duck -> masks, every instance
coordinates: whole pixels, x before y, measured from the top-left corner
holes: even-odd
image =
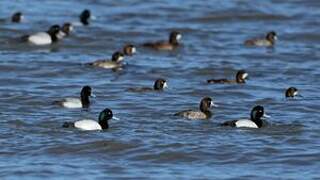
[[[104,109],[104,110],[100,112],[98,119],[98,122],[94,120],[89,119],[85,119],[73,122],[65,122],[62,126],[62,127],[67,128],[76,128],[80,130],[88,131],[101,130],[105,130],[109,128],[109,126],[108,121],[112,119],[113,117],[113,113],[111,109],[107,108]]]
[[[21,13],[23,12],[18,12],[20,11],[16,12],[12,15],[11,20],[11,22],[16,23],[20,23],[24,18],[23,14]]]
[[[26,35],[21,38],[23,39],[21,40],[26,41],[34,45],[48,45],[54,43],[58,41],[58,37],[60,32],[60,26],[58,25],[54,25],[50,27],[50,29],[46,32],[40,32],[30,35]]]
[[[247,46],[262,46],[269,47],[275,45],[275,43],[277,39],[277,35],[275,31],[271,31],[270,33],[269,31],[264,39],[250,39],[245,41],[244,44]]]
[[[181,40],[182,36],[182,34],[180,32],[174,31],[172,32],[171,32],[169,36],[169,40],[167,41],[149,42],[143,44],[144,47],[153,48],[151,49],[160,50],[168,50],[168,51],[176,49],[180,45],[179,41]]]
[[[127,56],[131,56],[136,53],[136,47],[132,44],[126,44],[123,48],[123,54]]]
[[[253,108],[251,111],[251,115],[250,119],[241,119],[237,120],[227,121],[221,124],[223,126],[228,126],[240,128],[260,128],[263,126],[263,122],[262,118],[265,118],[270,117],[266,115],[264,111],[264,107],[260,105],[258,105],[254,107]]]
[[[211,118],[212,114],[212,112],[208,109],[212,107],[217,107],[217,106],[212,100],[210,97],[205,97],[201,100],[199,108],[201,110],[199,111],[191,110],[187,110],[179,112],[174,114],[175,116],[179,116],[192,120],[202,120]]]
[[[55,101],[54,104],[57,104],[63,107],[68,108],[88,108],[90,105],[90,98],[88,97],[95,97],[95,96],[92,92],[92,88],[89,86],[84,86],[81,91],[80,95],[80,99],[78,98],[66,98],[60,101]]]
[[[158,91],[162,91],[166,88],[168,87],[167,84],[166,80],[164,79],[157,79],[154,83],[154,84],[153,88],[148,87],[138,88],[129,88],[128,91],[135,92],[143,92]]]
[[[236,75],[236,76],[235,80],[221,79],[211,79],[207,80],[207,83],[213,83],[218,84],[218,83],[222,84],[227,83],[231,84],[232,83],[242,84],[246,83],[246,81],[248,78],[248,73],[244,70],[239,70]]]
[[[124,58],[124,54],[118,51],[114,53],[113,52],[112,59],[110,60],[103,60],[105,59],[95,61],[90,63],[87,63],[87,65],[92,66],[99,67],[107,69],[114,69],[121,68],[123,66],[122,62]]]
[[[57,37],[59,38],[57,39],[63,39],[65,37],[69,36],[70,34],[74,29],[73,25],[70,23],[64,23],[61,28],[60,32]]]
[[[297,96],[300,97],[302,97],[302,95],[300,95],[297,88],[293,87],[289,87],[286,91],[285,93],[285,97],[288,98],[293,98]]]
[[[83,10],[79,17],[80,19],[80,23],[81,21],[82,25],[87,26],[89,25],[89,20],[91,17],[91,11],[88,9],[84,9],[86,10]]]

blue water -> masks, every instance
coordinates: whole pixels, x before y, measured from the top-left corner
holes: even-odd
[[[258,1],[207,1],[191,1],[169,0],[158,1],[126,0],[120,1],[86,0],[52,1],[48,0],[10,1],[0,1],[0,114],[1,118],[0,133],[0,179],[99,179],[116,178],[151,179],[319,179],[320,156],[319,95],[319,63],[320,37],[319,33],[320,1],[314,0],[274,1],[270,0]],[[87,27],[76,27],[71,36],[51,46],[37,47],[17,41],[22,35],[47,29],[52,24],[78,21],[79,13],[87,7],[97,18]],[[120,121],[110,121],[110,129],[102,132],[85,132],[61,127],[63,122],[89,118],[96,119],[100,111],[106,107],[111,108]],[[100,58],[107,58],[126,43],[134,43],[139,53],[125,59],[128,64],[124,70],[116,72],[82,65]],[[258,104],[263,105],[267,114],[271,115],[269,126],[259,129],[234,129],[217,126],[221,122],[249,116],[251,108]],[[191,121],[173,116],[175,112],[186,109],[197,108],[200,100],[204,96],[211,96],[219,107],[213,109],[214,117],[206,121]],[[83,85],[90,85],[97,96],[89,110],[65,109],[52,104],[56,100],[71,96],[77,97]],[[159,52],[142,48],[139,44],[148,41],[166,39],[171,30],[179,30],[183,35],[183,46],[174,52]],[[245,39],[263,36],[272,29],[277,32],[279,40],[274,48],[248,48],[243,45]],[[238,69],[245,69],[249,74],[249,81],[243,85],[207,85],[206,80],[212,78],[233,78]],[[151,87],[156,78],[167,78],[169,88],[163,92],[135,93],[126,90],[132,87]],[[284,92],[289,86],[295,86],[304,97],[285,101]],[[12,13],[19,10],[25,14],[25,22],[13,25],[9,20]]]

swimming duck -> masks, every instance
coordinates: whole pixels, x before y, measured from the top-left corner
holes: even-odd
[[[86,131],[95,130],[104,130],[109,128],[109,126],[108,121],[112,119],[113,118],[113,114],[111,110],[107,108],[106,107],[99,115],[98,122],[88,119],[81,120],[74,122],[65,122],[63,125],[64,128],[67,128],[74,127],[81,130],[88,130]]]
[[[68,108],[88,108],[90,105],[90,101],[89,97],[94,97],[93,93],[92,92],[92,88],[89,86],[84,86],[81,91],[80,95],[80,99],[78,98],[66,98],[60,101],[55,101],[54,104],[57,104],[63,107]]]
[[[242,84],[246,82],[245,80],[248,79],[248,73],[244,70],[239,70],[236,75],[236,79],[235,80],[221,79],[210,79],[206,81],[209,83],[235,83]]]
[[[211,118],[212,114],[210,110],[208,109],[212,106],[217,107],[217,105],[213,103],[212,99],[209,97],[205,97],[201,100],[200,104],[200,108],[199,106],[200,111],[188,110],[182,111],[175,114],[173,115],[177,116],[181,116],[189,119],[193,120],[200,119],[198,120],[207,119]]]
[[[169,41],[164,41],[154,42],[144,43],[143,46],[146,47],[152,48],[158,50],[172,50],[178,47],[180,44],[179,42],[182,37],[181,33],[176,31],[172,31],[174,32],[171,32],[169,37]]]
[[[298,89],[294,87],[291,87],[287,89],[285,93],[286,98],[294,98],[296,96],[303,97],[298,93]]]
[[[242,128],[240,127],[251,128],[261,128],[263,124],[262,118],[267,117],[269,117],[265,114],[263,106],[258,105],[253,108],[251,112],[251,118],[249,119],[244,119],[229,121],[225,122],[220,125],[224,126],[228,126]]]
[[[264,46],[269,47],[267,46],[272,46],[274,45],[276,40],[277,40],[277,36],[276,32],[272,31],[268,33],[267,34],[265,38],[266,39],[254,39],[246,40],[244,43],[245,45],[250,46]]]
[[[135,46],[131,44],[128,44],[124,46],[123,49],[123,54],[127,56],[131,56],[136,53],[136,47]]]
[[[57,37],[59,38],[57,39],[62,39],[67,36],[69,36],[71,32],[72,32],[74,28],[72,24],[70,23],[64,23],[62,27],[61,28],[60,32]]]
[[[23,19],[24,18],[22,13],[21,12],[17,12],[13,14],[11,18],[11,22],[18,23],[20,23]]]
[[[80,22],[84,25],[86,26],[89,25],[89,19],[91,18],[91,14],[90,10],[86,9],[84,10],[83,10],[79,17],[80,18]]]
[[[144,92],[157,91],[161,91],[165,89],[163,88],[167,88],[167,83],[165,79],[157,79],[154,83],[154,84],[153,88],[146,87],[140,88],[129,88],[128,91],[135,92]]]
[[[60,32],[60,26],[58,25],[54,25],[50,27],[50,29],[46,32],[40,32],[30,35],[23,36],[22,39],[24,41],[26,41],[32,44],[37,45],[48,45],[58,41],[58,35]]]
[[[88,63],[88,65],[93,66],[99,67],[107,69],[112,69],[121,68],[123,66],[122,62],[124,58],[124,57],[123,53],[119,52],[115,52],[112,56],[112,59],[110,60],[98,60],[94,62],[90,63]]]

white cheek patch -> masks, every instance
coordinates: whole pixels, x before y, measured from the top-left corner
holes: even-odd
[[[298,91],[295,91],[293,94],[293,96],[297,96],[298,95]]]
[[[132,49],[132,53],[136,53],[136,48],[134,46]]]
[[[274,40],[278,40],[278,37],[276,36],[274,36]]]
[[[92,15],[91,14],[90,19],[95,20],[97,19],[97,17]]]
[[[75,28],[71,25],[69,29],[69,30],[71,33],[74,29]]]
[[[123,61],[124,59],[124,57],[123,56],[119,56],[118,61]]]
[[[242,79],[246,79],[248,77],[248,73],[244,73],[242,76]]]
[[[179,33],[176,37],[177,41],[178,40],[182,39],[182,35],[180,34]]]
[[[166,81],[163,85],[163,88],[168,88],[167,82]]]

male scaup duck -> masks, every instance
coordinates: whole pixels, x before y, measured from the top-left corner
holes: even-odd
[[[298,89],[294,87],[291,87],[287,89],[285,93],[286,98],[293,98],[297,96],[301,97],[303,96],[299,94]]]
[[[219,84],[226,83],[235,83],[242,84],[246,82],[246,79],[248,79],[248,73],[244,70],[239,70],[236,75],[236,79],[235,80],[221,79],[210,79],[206,81],[209,83],[221,83]]]
[[[166,80],[164,79],[157,79],[154,83],[154,84],[153,88],[148,87],[138,88],[129,88],[128,91],[135,92],[144,92],[157,91],[161,91],[168,87],[167,84]]]
[[[46,32],[40,32],[30,35],[23,36],[22,39],[24,41],[26,41],[34,45],[48,45],[58,41],[58,35],[60,32],[60,26],[58,25],[54,25],[50,27],[50,29]]]
[[[17,12],[13,14],[11,18],[11,22],[16,23],[20,23],[23,19],[24,18],[22,13],[21,12]]]
[[[183,111],[173,114],[176,116],[180,116],[184,117],[188,119],[194,120],[198,119],[197,120],[207,119],[211,118],[212,114],[212,112],[208,109],[212,107],[212,106],[217,107],[217,105],[213,103],[212,99],[209,97],[205,97],[201,100],[200,104],[200,108],[199,106],[200,111],[188,110]]]
[[[276,32],[272,31],[268,33],[267,33],[266,37],[263,39],[250,39],[245,41],[244,44],[248,46],[265,46],[267,47],[272,46],[274,45],[276,40],[277,40],[277,36]]]
[[[123,49],[123,54],[127,56],[131,56],[136,53],[136,47],[135,46],[131,44],[128,44],[124,46]]]
[[[84,10],[83,10],[79,17],[80,18],[80,22],[84,25],[86,26],[89,25],[89,19],[91,18],[91,14],[90,10],[86,9]]]
[[[261,128],[263,124],[262,118],[267,117],[269,117],[265,114],[263,106],[258,105],[253,108],[251,112],[251,118],[249,119],[244,119],[229,121],[225,122],[220,125],[224,126],[228,126],[242,128],[240,127],[249,128]]]
[[[123,66],[122,62],[124,58],[124,54],[120,52],[116,52],[112,55],[112,59],[110,60],[98,60],[94,62],[90,63],[87,64],[91,66],[99,67],[107,69],[114,69],[121,68]]]
[[[170,33],[169,40],[167,41],[162,41],[154,42],[144,43],[143,46],[145,47],[152,48],[158,50],[173,50],[179,46],[180,44],[179,42],[182,37],[181,33],[176,31],[174,31]]]
[[[89,86],[84,86],[81,91],[80,95],[80,99],[78,98],[66,98],[60,101],[55,101],[54,103],[66,108],[88,108],[90,105],[90,101],[89,97],[94,97],[93,93],[92,92],[92,88]]]
[[[109,128],[109,126],[108,121],[112,119],[113,118],[113,114],[111,110],[107,108],[106,107],[99,115],[98,122],[88,119],[81,120],[74,122],[65,122],[63,125],[64,128],[68,128],[73,127],[82,130],[88,130],[86,131],[95,130],[105,130]]]
[[[71,32],[72,32],[74,28],[72,24],[70,23],[64,23],[62,27],[61,28],[60,33],[58,35],[58,39],[63,39],[65,37],[69,36]]]

